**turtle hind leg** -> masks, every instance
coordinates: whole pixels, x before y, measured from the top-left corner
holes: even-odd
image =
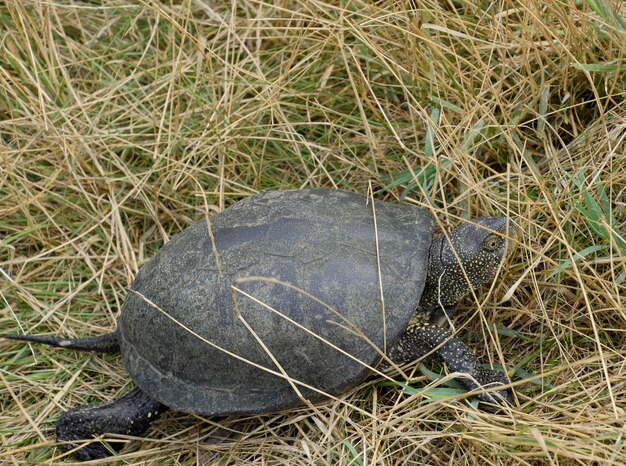
[[[44,336],[14,335],[0,335],[0,337],[8,339],[31,342],[38,343],[69,349],[107,353],[114,354],[120,351],[117,335],[117,331],[100,336],[91,338],[72,339]]]
[[[147,429],[152,421],[158,418],[160,414],[168,410],[166,406],[151,398],[137,387],[118,400],[104,404],[83,406],[67,411],[60,416],[56,425],[56,436],[61,448],[67,451],[81,447],[72,454],[82,461],[108,457],[113,453],[101,442],[86,442],[85,446],[80,447],[81,441],[89,440],[104,434],[118,434],[136,436],[143,434]],[[116,450],[120,450],[125,443],[110,441],[107,443]]]

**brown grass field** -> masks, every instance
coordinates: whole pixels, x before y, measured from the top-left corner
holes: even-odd
[[[111,331],[136,270],[178,231],[258,191],[320,186],[366,193],[371,182],[375,198],[429,207],[446,228],[477,214],[507,215],[518,230],[514,245],[493,286],[464,302],[455,322],[457,333],[483,361],[506,369],[515,389],[516,405],[498,414],[478,410],[468,394],[455,389],[443,366],[421,365],[405,390],[377,378],[332,402],[284,413],[247,418],[205,419],[173,412],[163,415],[140,441],[130,441],[119,456],[93,464],[204,465],[262,464],[367,465],[626,465],[626,83],[626,10],[622,2],[606,0],[519,1],[209,0],[152,1],[20,0],[0,4],[0,332],[74,337],[99,335]],[[112,400],[133,386],[119,358],[2,340],[0,350],[0,465],[55,464],[72,460],[55,445],[54,424],[60,412],[82,404]]]

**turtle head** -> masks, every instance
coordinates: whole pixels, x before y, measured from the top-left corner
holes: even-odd
[[[420,302],[420,309],[430,314],[431,320],[441,324],[445,317],[444,310],[450,318],[458,302],[470,292],[493,279],[499,265],[503,259],[507,248],[507,218],[486,216],[461,225],[446,235],[438,235],[434,237],[430,251],[428,272],[425,289]]]

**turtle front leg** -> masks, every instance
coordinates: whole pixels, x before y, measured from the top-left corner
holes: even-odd
[[[462,378],[461,382],[470,390],[477,390],[489,388],[499,385],[505,385],[509,383],[504,375],[496,371],[480,367],[477,359],[462,342],[448,331],[440,327],[430,324],[420,323],[408,327],[399,337],[395,344],[390,350],[388,356],[395,364],[405,364],[427,355],[429,360],[439,360],[446,363],[450,371],[468,374],[469,377]],[[502,400],[509,404],[513,403],[512,392],[508,389],[487,393],[476,394],[480,401],[497,404]]]
[[[162,413],[168,410],[166,406],[151,398],[138,388],[135,388],[123,397],[113,402],[97,405],[89,405],[76,408],[63,413],[57,421],[56,430],[57,441],[64,442],[59,446],[66,451],[79,447],[80,443],[66,443],[82,440],[89,440],[103,434],[119,434],[135,436],[143,434],[152,422]],[[112,454],[101,442],[91,442],[73,453],[81,461],[104,458]],[[119,451],[124,444],[120,442],[108,442],[112,447]]]

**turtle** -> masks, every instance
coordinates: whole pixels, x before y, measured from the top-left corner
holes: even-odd
[[[278,412],[341,395],[375,374],[383,375],[421,357],[444,361],[450,371],[464,374],[460,381],[482,401],[496,407],[512,403],[512,392],[505,374],[484,367],[447,326],[463,296],[492,280],[507,250],[508,218],[486,216],[464,223],[447,233],[435,234],[436,219],[428,209],[405,203],[390,203],[343,190],[316,188],[270,191],[252,195],[174,235],[138,272],[132,283],[113,332],[96,337],[72,339],[48,336],[2,335],[9,339],[43,343],[68,349],[120,354],[135,387],[126,395],[110,403],[77,407],[61,414],[55,426],[60,448],[73,450],[78,460],[102,459],[121,447],[120,442],[109,442],[113,449],[93,439],[105,434],[142,435],[156,418],[169,409],[209,417]]]

